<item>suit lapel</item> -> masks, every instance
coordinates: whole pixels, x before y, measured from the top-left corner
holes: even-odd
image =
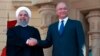
[[[58,29],[58,25],[59,23],[58,21],[55,25],[55,32],[59,37],[60,34]]]

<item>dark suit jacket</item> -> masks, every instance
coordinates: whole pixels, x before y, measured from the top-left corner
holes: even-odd
[[[48,29],[47,36],[46,40],[42,41],[39,41],[38,45],[47,48],[45,47],[50,47],[52,44],[53,46],[52,56],[83,56],[82,47],[84,43],[84,34],[82,26],[80,22],[75,20],[68,19],[68,20],[64,28],[64,30],[62,34],[59,34],[58,27],[58,23],[60,22],[53,23],[55,24],[51,24]]]
[[[15,27],[8,29],[7,34],[7,56],[45,56],[43,55],[43,51],[42,47],[37,46],[31,47],[27,45],[26,44],[26,40],[31,37],[34,38],[38,39],[39,41],[40,39],[39,31],[35,28],[30,26],[24,27],[19,26],[15,26]]]

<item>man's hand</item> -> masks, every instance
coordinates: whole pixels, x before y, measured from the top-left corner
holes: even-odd
[[[26,42],[27,45],[31,46],[35,46],[37,44],[37,40],[34,38],[29,38]]]

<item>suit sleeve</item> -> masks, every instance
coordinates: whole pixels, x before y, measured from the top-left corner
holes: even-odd
[[[17,46],[22,47],[26,46],[26,40],[22,40],[21,38],[17,37],[15,33],[12,29],[8,29],[7,34],[7,45],[13,46]]]
[[[85,44],[85,38],[83,28],[81,22],[78,21],[77,23],[77,27],[76,25],[77,29],[76,27],[77,35],[78,42],[79,50],[79,56],[84,56],[83,51],[82,49]]]
[[[38,45],[44,48],[48,48],[48,47],[52,46],[52,37],[50,25],[47,32],[47,35],[46,40],[42,40],[38,41]]]

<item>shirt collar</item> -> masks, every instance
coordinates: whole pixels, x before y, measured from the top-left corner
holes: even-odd
[[[60,23],[62,20],[67,21],[68,19],[68,17],[63,18],[65,19],[59,19]]]
[[[68,17],[66,17],[63,19],[59,19],[59,23],[60,22],[63,20],[64,20],[64,25],[65,25],[68,19]]]

